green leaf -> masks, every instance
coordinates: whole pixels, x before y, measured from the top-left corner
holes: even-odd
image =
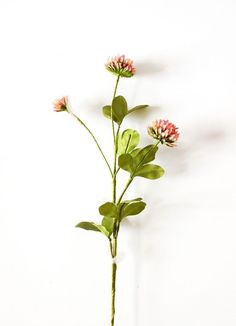
[[[111,119],[111,106],[109,105],[107,105],[103,107],[103,113],[106,118]],[[119,119],[116,115],[114,111],[113,114],[113,120],[118,123],[119,121]]]
[[[95,224],[97,223],[91,222],[81,222],[75,226],[86,230],[87,230],[100,232],[104,234],[104,235],[108,237],[109,235],[109,233],[104,226],[100,225]]]
[[[136,198],[131,200],[126,200],[121,203],[129,203],[133,202],[142,201],[142,198],[138,197],[140,198]]]
[[[114,98],[112,102],[112,112],[114,120],[115,121],[119,124],[121,124],[121,123],[128,112],[128,108],[127,103],[124,97],[122,96],[118,96]]]
[[[133,202],[123,207],[122,211],[121,212],[121,217],[124,218],[131,215],[137,215],[142,212],[145,208],[146,207],[146,203],[142,201],[137,201],[139,202]]]
[[[136,170],[135,175],[136,176],[145,177],[143,178],[152,179],[157,179],[164,175],[164,169],[161,167],[157,165],[151,164],[145,164],[147,165],[142,166]]]
[[[122,213],[126,206],[127,206],[131,203],[135,202],[139,202],[142,201],[142,198],[134,198],[136,199],[126,200],[121,202],[118,206],[118,212],[119,218],[121,221],[122,217]]]
[[[118,140],[118,154],[122,154],[131,152],[138,144],[140,139],[139,133],[135,130],[130,129],[126,129],[121,135]]]
[[[149,145],[145,147],[140,149],[140,148],[135,149],[129,154],[123,154],[119,156],[118,161],[119,167],[126,171],[130,172],[131,176],[131,177],[140,176],[146,177],[151,179],[155,179],[158,178],[158,173],[161,174],[159,177],[164,173],[159,169],[159,170],[153,168],[152,174],[148,168],[147,168],[143,170],[141,168],[147,164],[149,162],[153,161],[155,158],[156,153],[158,149],[156,145]],[[154,165],[149,165],[152,166]]]
[[[136,106],[128,111],[128,115],[129,114],[135,111],[143,109],[148,107],[148,105],[139,105],[137,106]]]
[[[136,148],[130,152],[130,155],[134,158],[142,149],[143,148]]]
[[[100,206],[99,209],[99,213],[104,216],[109,217],[116,217],[117,215],[117,207],[114,203],[110,202],[106,202],[106,203]]]
[[[109,105],[107,105],[102,108],[104,116],[110,119],[111,119],[111,106]]]
[[[131,174],[133,171],[133,167],[134,169],[133,163],[133,159],[131,155],[129,154],[123,154],[121,155],[120,155],[118,159],[118,163],[119,167],[126,171],[130,172]]]
[[[138,167],[145,164],[150,162],[154,160],[155,159],[155,155],[158,149],[159,148],[155,145],[149,145],[145,147],[138,151],[137,152],[134,156],[134,164],[137,168]]]
[[[104,226],[109,233],[109,235],[111,235],[113,231],[115,220],[114,218],[108,217],[105,216],[102,221],[102,226]]]

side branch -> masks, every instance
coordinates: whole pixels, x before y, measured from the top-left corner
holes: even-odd
[[[76,120],[80,122],[80,123],[89,133],[93,139],[96,145],[104,160],[109,170],[112,177],[113,177],[113,173],[109,163],[107,159],[98,142],[96,138],[92,132],[82,120],[77,116],[69,109],[68,108],[68,113],[70,113]]]

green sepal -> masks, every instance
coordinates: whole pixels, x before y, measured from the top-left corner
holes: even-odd
[[[140,139],[140,137],[139,133],[135,130],[131,129],[128,129],[124,131],[123,132],[119,137],[118,140],[118,154],[130,153],[138,144]]]
[[[83,221],[85,222],[81,222],[76,225],[76,227],[91,231],[101,232],[103,234],[107,237],[109,237],[109,233],[107,229],[102,225],[99,225],[93,222],[87,222]]]

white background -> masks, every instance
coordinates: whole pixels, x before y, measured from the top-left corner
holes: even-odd
[[[97,207],[111,198],[111,186],[107,170],[88,134],[66,113],[53,113],[52,101],[63,95],[68,95],[75,111],[96,133],[108,156],[111,152],[110,124],[101,114],[101,107],[111,101],[115,79],[103,68],[107,57],[123,52],[135,61],[137,75],[132,79],[122,79],[117,93],[126,96],[130,106],[147,103],[151,105],[150,109],[129,118],[123,126],[138,129],[143,136],[142,146],[151,141],[146,134],[146,127],[154,118],[168,118],[179,126],[181,135],[178,147],[174,149],[161,148],[157,162],[166,169],[166,176],[155,182],[139,178],[130,188],[129,197],[142,196],[149,206],[141,216],[132,218],[123,225],[120,236],[117,299],[117,326],[236,326],[236,237],[235,164],[236,48],[235,43],[236,21],[236,2],[232,0],[218,0],[94,1],[51,0],[27,1],[0,0],[0,92],[0,278],[0,326],[108,326],[110,309],[110,259],[106,239],[101,235],[76,229],[75,224],[83,220],[99,221]],[[127,176],[124,172],[120,185]]]

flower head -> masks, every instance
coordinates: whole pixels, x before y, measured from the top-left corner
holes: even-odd
[[[133,61],[131,59],[125,58],[125,55],[118,55],[114,57],[108,59],[107,63],[105,65],[106,69],[111,72],[122,77],[131,77],[135,74],[136,70],[133,65]]]
[[[58,99],[53,102],[54,107],[54,111],[57,112],[67,111],[68,99],[68,97],[66,96],[64,96],[60,99]]]
[[[178,140],[179,136],[178,128],[172,123],[167,120],[164,120],[160,119],[155,121],[154,121],[151,126],[148,127],[148,134],[155,139],[159,140],[162,144],[166,144],[168,146],[172,147],[176,145],[176,141]]]

